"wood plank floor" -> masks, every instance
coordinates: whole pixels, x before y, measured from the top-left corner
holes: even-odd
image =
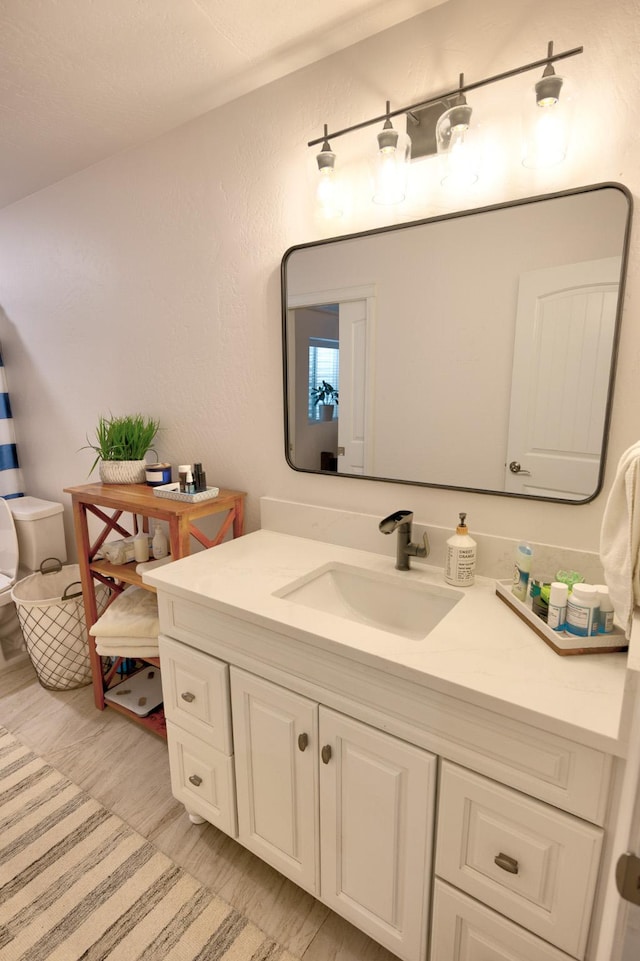
[[[192,825],[180,804],[171,795],[166,743],[114,711],[100,712],[94,708],[91,686],[68,692],[48,692],[40,686],[30,663],[0,672],[0,724],[158,847],[164,853],[304,961],[398,961],[391,954],[211,825]]]

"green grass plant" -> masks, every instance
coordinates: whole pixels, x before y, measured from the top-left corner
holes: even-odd
[[[96,452],[96,457],[89,473],[94,470],[99,461],[130,461],[143,460],[150,449],[160,427],[158,420],[147,418],[140,414],[117,417],[100,417],[95,434],[95,442],[86,446]]]

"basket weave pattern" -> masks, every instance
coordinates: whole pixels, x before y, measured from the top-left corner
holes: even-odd
[[[111,484],[137,484],[145,482],[145,475],[146,463],[144,460],[134,461],[117,461],[100,461],[99,466],[99,475],[102,483]]]
[[[14,597],[19,621],[28,654],[40,683],[45,689],[58,691],[74,689],[89,684],[92,678],[89,656],[84,604],[81,596],[65,598],[59,597],[32,602]],[[109,590],[103,585],[97,584],[95,590],[99,615],[105,609],[109,596]],[[35,574],[32,578],[46,578],[52,575]],[[74,582],[73,572],[68,578],[69,583]]]

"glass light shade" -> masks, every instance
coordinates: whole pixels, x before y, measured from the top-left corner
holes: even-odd
[[[373,182],[373,202],[380,204],[394,204],[404,201],[406,194],[411,144],[409,137],[392,129],[383,130],[377,137],[375,153],[371,159]]]
[[[471,123],[472,110],[467,104],[461,104],[453,107],[444,112],[438,120],[436,127],[436,143],[441,166],[441,183],[446,186],[459,187],[467,186],[474,183],[478,180],[481,156],[479,131],[477,125]]]
[[[536,84],[533,91],[528,90],[523,113],[523,166],[530,168],[546,168],[564,161],[567,151],[570,128],[570,100],[565,90],[560,91],[564,81],[555,75],[545,79],[549,82],[556,81],[556,90],[543,88],[544,79]]]
[[[341,216],[343,212],[342,193],[340,181],[335,168],[335,154],[324,148],[316,157],[318,169],[315,195],[319,214],[324,219],[332,219]]]

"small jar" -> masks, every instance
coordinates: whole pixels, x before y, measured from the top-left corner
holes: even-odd
[[[599,593],[595,586],[576,582],[568,599],[567,607],[566,630],[570,633],[580,636],[591,636],[598,633],[598,613]]]

